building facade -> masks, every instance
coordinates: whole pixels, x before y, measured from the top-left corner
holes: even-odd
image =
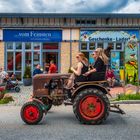
[[[140,14],[76,14],[52,14],[54,13],[46,14],[20,14],[14,13],[8,14],[0,13],[0,54],[1,66],[5,68],[8,73],[15,73],[19,80],[23,81],[22,80],[25,68],[27,65],[31,66],[32,72],[36,64],[40,63],[42,67],[45,71],[45,65],[51,61],[49,60],[54,60],[58,68],[58,72],[67,73],[70,67],[76,65],[76,61],[75,56],[79,51],[84,52],[90,63],[93,63],[93,60],[90,54],[98,47],[107,48],[107,46],[112,45],[113,47],[110,63],[111,67],[115,69],[113,65],[117,66],[117,69],[121,71],[124,67],[124,55],[125,45],[128,40],[134,35],[139,41],[140,37]]]

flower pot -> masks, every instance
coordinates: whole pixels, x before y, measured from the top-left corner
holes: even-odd
[[[32,85],[32,78],[23,78],[23,82],[24,86],[28,86]]]

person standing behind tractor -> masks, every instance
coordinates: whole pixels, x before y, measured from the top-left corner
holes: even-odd
[[[106,67],[108,63],[108,58],[105,54],[103,49],[102,48],[98,48],[92,53],[93,59],[94,57],[95,63],[93,64],[93,68],[84,74],[86,76],[88,76],[89,81],[98,81],[105,80]]]
[[[33,72],[33,76],[35,76],[37,74],[42,74],[43,72],[41,70],[40,64],[38,64],[37,63],[36,68]]]
[[[109,85],[109,87],[114,87],[115,81],[115,76],[113,72],[113,70],[109,69],[108,69],[106,74],[106,78]]]
[[[0,71],[0,85],[3,85],[4,80],[8,74],[6,71],[5,72],[1,66]]]
[[[57,73],[57,66],[55,65],[53,60],[51,60],[50,63],[49,72],[48,70],[49,75],[51,73]]]

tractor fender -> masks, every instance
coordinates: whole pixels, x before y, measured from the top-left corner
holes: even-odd
[[[34,101],[42,105],[44,105],[44,103],[40,100],[36,98],[30,98],[29,101]]]
[[[46,105],[40,100],[36,98],[30,98],[29,101],[35,102],[41,105],[42,109],[44,110],[45,114],[47,114],[47,110],[45,110],[44,106]]]
[[[72,94],[72,98],[74,99],[75,98],[77,94],[80,94],[78,93],[84,89],[91,88],[95,88],[100,89],[103,93],[108,94],[109,94],[109,91],[104,87],[98,84],[87,84],[89,83],[81,85],[77,88],[76,89]]]

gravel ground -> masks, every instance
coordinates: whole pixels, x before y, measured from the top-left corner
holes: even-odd
[[[20,86],[21,90],[19,93],[17,93],[13,91],[8,93],[8,94],[12,95],[12,96],[14,100],[14,101],[7,104],[7,105],[22,106],[26,101],[27,103],[27,101],[31,95],[32,91],[32,86],[22,86],[24,85]]]

